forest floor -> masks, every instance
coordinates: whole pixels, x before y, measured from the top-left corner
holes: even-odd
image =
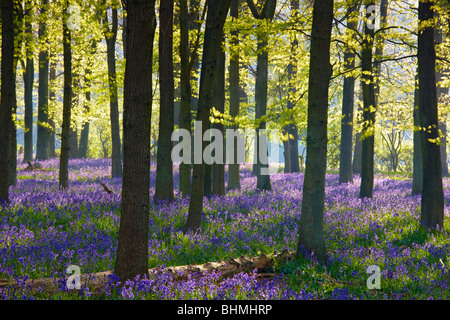
[[[418,228],[421,196],[411,195],[411,180],[408,174],[376,174],[373,199],[358,199],[359,179],[356,175],[353,183],[339,185],[337,174],[327,174],[324,223],[328,258],[320,264],[313,256],[301,255],[299,259],[291,259],[297,243],[301,209],[303,173],[286,174],[275,172],[271,174],[272,192],[256,192],[256,178],[251,175],[251,166],[241,166],[241,191],[229,191],[226,196],[205,198],[202,231],[195,234],[183,233],[189,201],[176,191],[176,199],[171,203],[152,204],[150,212],[149,259],[150,276],[120,284],[111,272],[114,264],[120,215],[121,179],[110,179],[110,159],[70,160],[70,189],[58,190],[58,160],[45,161],[38,170],[25,170],[26,164],[20,165],[17,185],[11,188],[11,203],[0,211],[0,299],[250,299],[374,299],[379,300],[402,299],[449,299],[450,264],[450,244],[448,219],[450,192],[448,179],[444,179],[445,223],[443,233],[428,233]],[[71,290],[67,285],[69,266],[77,266],[82,276],[80,290]],[[378,266],[380,287],[373,286],[376,274],[369,272],[369,266]],[[106,281],[100,286],[95,284],[92,276],[101,273]],[[152,166],[151,192],[154,192],[155,170]],[[41,279],[45,279],[53,290],[46,290]],[[177,186],[179,174],[175,172],[174,181]],[[106,193],[100,182],[112,191]]]

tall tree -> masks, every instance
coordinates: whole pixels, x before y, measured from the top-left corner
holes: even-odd
[[[222,158],[220,163],[213,162],[212,166],[212,194],[221,196],[225,195],[225,139],[224,141],[225,134],[225,130],[223,122],[219,121],[218,122],[214,121],[212,128],[221,131],[221,138],[215,137],[215,139],[221,139],[222,151],[223,158]],[[214,82],[213,92],[212,105],[219,113],[224,114],[225,110],[225,53],[221,46],[217,64],[217,71],[215,75]],[[224,41],[224,37],[222,33],[222,42]],[[216,152],[219,150],[213,150]]]
[[[239,50],[239,31],[237,27],[231,31],[230,39],[229,41],[231,49],[229,68],[229,86],[230,96],[229,100],[230,116],[234,122],[231,127],[231,129],[238,130],[239,126],[235,121],[237,116],[239,115],[240,103],[240,87],[239,64],[240,59]],[[237,138],[234,138],[233,149],[233,160],[228,167],[228,189],[240,189],[240,165],[238,162],[237,154],[238,150],[237,143]],[[239,18],[239,8],[240,0],[232,0],[230,8],[230,15],[234,21]]]
[[[180,110],[180,128],[187,130],[191,133],[191,91],[190,80],[189,57],[189,21],[188,16],[189,12],[187,0],[180,0],[180,14],[179,18],[180,26],[180,42],[179,46],[180,64],[180,93],[181,97]],[[183,196],[190,194],[191,182],[191,168],[190,164],[184,163],[180,163],[179,172],[180,170],[180,190]]]
[[[125,68],[123,130],[124,150],[122,199],[118,246],[114,269],[114,273],[123,281],[130,279],[134,279],[136,275],[143,275],[148,273],[148,253],[150,190],[150,134],[152,95],[152,73],[153,43],[156,26],[155,9],[155,0],[128,0],[123,2],[127,13],[126,38],[126,51],[127,56]]]
[[[315,256],[319,259],[324,259],[326,255],[323,220],[325,191],[325,181],[327,150],[328,91],[332,70],[330,63],[330,47],[333,13],[333,0],[314,1],[310,51],[309,82],[308,91],[307,149],[305,173],[303,188],[303,197],[297,255],[301,254],[303,249],[310,253],[314,252]]]
[[[447,161],[447,145],[446,141],[447,131],[446,115],[442,115],[439,120],[439,129],[441,133],[440,143],[442,172],[443,177],[447,177],[449,173]],[[440,103],[444,103],[446,95],[448,94],[449,88],[443,84],[445,68],[444,64],[436,60],[436,84],[438,107]],[[444,35],[441,27],[438,23],[435,28],[435,42],[436,46],[441,45],[444,40]],[[436,20],[439,20],[439,14],[436,14]]]
[[[160,114],[159,131],[157,155],[157,163],[155,193],[155,200],[165,200],[172,201],[174,197],[173,174],[173,163],[171,157],[172,146],[171,136],[174,130],[174,81],[173,58],[173,17],[174,7],[173,0],[161,1],[159,12],[160,19],[159,30],[159,77],[160,99]]]
[[[291,123],[286,126],[286,131],[289,135],[286,145],[287,152],[286,153],[289,158],[288,163],[289,168],[289,172],[300,172],[298,149],[298,143],[299,139],[298,134],[298,129],[291,115]],[[287,70],[288,74],[289,84],[288,82],[289,98],[287,104],[287,110],[293,110],[296,91],[296,83],[297,69],[296,50],[298,46],[298,41],[295,35],[291,41],[291,55]],[[298,16],[299,6],[299,0],[291,0],[291,14],[294,19]]]
[[[366,11],[366,20],[364,30],[364,35],[362,45],[361,61],[362,71],[361,77],[363,98],[363,121],[362,142],[361,165],[361,173],[360,198],[372,197],[373,191],[374,167],[374,154],[375,132],[375,113],[376,109],[375,90],[373,63],[373,53],[374,37],[375,33],[374,26],[369,24],[368,21],[373,14],[370,10],[375,5],[374,1],[370,1],[365,7]]]
[[[68,171],[69,153],[71,148],[70,141],[70,133],[72,94],[72,63],[71,40],[71,36],[68,24],[68,16],[67,9],[70,1],[66,0],[63,6],[62,18],[63,24],[63,53],[64,75],[63,107],[63,117],[61,135],[60,161],[59,174],[59,187],[61,190],[69,187]]]
[[[24,92],[24,103],[25,107],[24,116],[25,120],[24,147],[24,162],[31,161],[33,160],[33,94],[34,72],[33,45],[33,28],[32,24],[33,18],[33,5],[31,0],[25,0],[25,7],[24,19],[25,29],[25,54],[26,56],[25,63],[22,63],[23,68]]]
[[[340,151],[339,182],[342,183],[353,182],[352,157],[353,122],[354,106],[355,82],[355,76],[351,74],[344,76],[342,106],[341,132]],[[359,10],[358,6],[353,3],[349,5],[347,12],[347,23],[348,33],[350,37],[354,37],[357,26],[357,22],[353,13],[357,13]],[[344,55],[344,68],[351,71],[355,66],[355,61],[356,55],[353,48],[345,48]]]
[[[21,1],[14,1],[14,39],[14,47],[13,72],[14,78],[7,79],[15,84],[16,80],[16,74],[17,66],[18,62],[21,57],[21,51],[23,39],[24,25],[24,13],[22,3]],[[12,104],[13,109],[12,112],[13,116],[10,123],[9,128],[10,132],[9,157],[9,185],[17,185],[17,132],[16,125],[14,119],[17,109],[17,104],[16,89],[14,84]]]
[[[16,17],[14,13],[14,0],[2,0],[1,5],[2,36],[1,75],[0,115],[0,150],[3,150],[0,153],[0,201],[9,202],[10,160],[10,148],[11,132],[10,127],[12,122],[13,110],[15,103],[15,96],[14,52],[14,39],[15,35],[14,24],[14,20]]]
[[[420,225],[426,228],[443,229],[444,209],[444,203],[442,179],[442,168],[441,163],[440,148],[437,142],[439,139],[437,97],[435,71],[436,69],[436,56],[434,40],[434,29],[433,22],[434,14],[433,9],[434,1],[419,1],[419,21],[420,31],[418,37],[418,67],[419,89],[419,107],[421,123],[421,127],[425,130],[424,135],[422,151],[422,165],[423,183],[421,203],[421,210]]]
[[[108,73],[109,85],[110,107],[111,135],[112,148],[111,159],[112,163],[111,174],[112,177],[122,177],[121,145],[120,138],[119,111],[118,102],[118,95],[116,75],[115,52],[115,48],[118,26],[118,5],[116,1],[113,1],[112,8],[112,25],[110,28],[109,24],[106,3],[104,1],[103,16],[103,27],[107,48],[107,55]]]
[[[268,155],[266,154],[267,146],[267,142],[265,134],[263,134],[266,128],[266,122],[262,119],[266,114],[267,105],[268,71],[268,35],[264,32],[259,32],[257,36],[257,61],[255,87],[255,119],[258,125],[255,137],[255,154],[256,158],[255,169],[257,177],[257,189],[264,190],[271,190],[270,176],[268,173]],[[276,6],[276,0],[265,0],[260,13],[252,0],[247,0],[247,2],[254,18],[260,21],[271,21],[274,15]]]
[[[216,71],[218,57],[221,49],[221,42],[225,20],[230,6],[231,0],[209,1],[208,6],[206,25],[204,37],[203,52],[201,70],[199,98],[197,112],[197,120],[202,122],[201,138],[209,124],[209,122],[214,75]],[[192,184],[192,190],[190,198],[189,209],[186,225],[186,231],[195,231],[200,228],[201,224],[203,204],[204,181],[205,171],[205,164],[202,156],[201,163],[195,163],[193,167]],[[202,155],[204,148],[202,146]]]
[[[50,133],[47,127],[49,119],[48,109],[49,91],[49,56],[47,46],[47,36],[48,38],[46,21],[47,13],[48,0],[42,0],[40,10],[39,29],[38,34],[40,43],[39,58],[39,64],[38,68],[39,72],[38,93],[38,111],[37,132],[36,155],[36,159],[41,160],[47,160],[49,157],[49,137]]]
[[[50,128],[49,145],[49,157],[53,158],[57,156],[56,153],[55,147],[56,141],[55,126],[54,117],[54,113],[52,113],[51,117],[49,114],[49,125],[51,129]],[[53,84],[56,81],[56,64],[54,61],[49,63],[49,84]],[[54,88],[54,84],[49,89],[49,102],[51,101],[53,104],[56,100],[56,93]]]
[[[412,190],[412,194],[421,194],[423,185],[422,170],[422,141],[424,137],[423,131],[420,129],[421,125],[419,105],[419,97],[418,76],[416,72],[415,81],[414,99],[413,114],[413,123],[414,127],[413,140],[413,171]]]

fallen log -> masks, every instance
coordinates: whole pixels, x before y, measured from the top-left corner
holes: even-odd
[[[172,273],[175,279],[181,281],[188,279],[189,274],[218,272],[221,279],[229,278],[240,273],[250,273],[256,270],[261,276],[266,278],[270,276],[274,266],[288,261],[294,258],[295,251],[290,251],[284,250],[280,253],[275,252],[268,255],[263,254],[253,257],[246,257],[242,256],[236,259],[230,258],[224,261],[213,262],[209,262],[202,264],[191,264],[182,266],[166,267],[164,268],[159,266],[148,270],[148,278],[155,280],[161,273],[166,272]],[[29,279],[23,282],[16,281],[12,279],[4,280],[0,280],[0,289],[11,288],[25,288],[32,292],[53,293],[61,289],[68,290],[65,283],[66,279],[50,278],[43,278],[41,279]],[[97,291],[106,285],[109,280],[109,276],[113,274],[112,270],[89,274],[80,274],[80,280],[82,288],[87,287],[92,291]]]

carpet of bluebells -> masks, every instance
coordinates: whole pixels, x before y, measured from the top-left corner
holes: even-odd
[[[445,231],[440,233],[426,232],[418,227],[420,211],[420,196],[411,194],[411,178],[407,175],[376,175],[373,199],[358,199],[359,178],[355,175],[354,183],[340,185],[336,174],[326,174],[325,233],[328,256],[327,262],[319,263],[311,256],[275,266],[268,277],[262,277],[256,273],[240,274],[224,280],[218,273],[192,274],[186,281],[178,281],[171,273],[163,272],[155,279],[137,278],[124,284],[112,275],[107,285],[97,291],[83,285],[82,290],[68,290],[64,283],[68,275],[64,272],[69,265],[76,265],[86,274],[114,269],[120,215],[121,179],[110,179],[110,159],[82,159],[70,161],[70,189],[58,190],[58,160],[42,161],[43,171],[24,171],[25,165],[19,165],[18,184],[10,189],[11,201],[7,207],[0,207],[0,280],[9,280],[20,284],[29,279],[53,278],[62,284],[56,293],[33,293],[24,286],[17,286],[0,289],[0,299],[283,299],[448,299],[450,280],[450,247],[448,219],[450,193],[448,180],[444,179],[445,204]],[[241,166],[241,191],[231,191],[224,197],[205,198],[202,231],[195,234],[183,234],[189,200],[181,197],[177,189],[175,202],[154,204],[150,208],[149,267],[164,267],[223,260],[231,257],[248,256],[296,249],[301,211],[303,173],[287,174],[275,172],[271,174],[272,192],[256,192],[256,178],[251,175],[251,166]],[[381,289],[371,289],[367,287],[369,265],[377,265],[381,271]],[[152,166],[151,192],[154,192],[155,170]],[[111,194],[104,191],[99,180],[115,192]],[[177,171],[173,179],[178,185]]]

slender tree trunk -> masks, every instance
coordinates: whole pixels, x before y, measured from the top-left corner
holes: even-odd
[[[293,122],[287,126],[287,131],[292,138],[293,139],[289,138],[288,143],[289,145],[287,149],[288,153],[287,154],[289,158],[289,172],[300,172],[299,160],[298,153],[298,129],[295,123]],[[291,41],[291,60],[288,66],[289,90],[289,97],[287,105],[288,109],[292,110],[294,107],[293,100],[294,102],[296,91],[296,84],[295,80],[297,75],[297,69],[296,50],[298,46],[298,42],[295,36]],[[291,0],[291,13],[293,17],[297,17],[299,8],[299,0]],[[293,120],[293,117],[290,118]]]
[[[372,51],[374,40],[374,28],[370,27],[368,23],[365,23],[365,32],[363,41],[362,56],[361,60],[362,66],[362,76],[361,76],[363,95],[363,106],[364,104],[363,117],[362,144],[361,163],[361,175],[360,198],[371,198],[373,194],[374,166],[375,118],[376,105],[375,94],[375,86],[373,72],[373,55]],[[372,14],[368,12],[368,8],[375,4],[372,2],[366,5],[366,17],[369,18]]]
[[[229,100],[230,108],[230,116],[234,122],[239,114],[240,104],[240,94],[239,57],[239,31],[236,29],[231,32],[231,36],[229,41],[232,48],[232,54],[230,54],[229,71],[229,84],[230,96]],[[228,189],[240,189],[240,164],[238,163],[237,152],[238,151],[237,144],[237,138],[234,138],[233,151],[234,158],[232,162],[228,167]],[[239,14],[239,0],[232,0],[230,8],[230,15],[233,19],[237,19]],[[239,130],[239,125],[235,122],[230,128],[234,130]]]
[[[14,61],[14,39],[15,35],[14,24],[14,0],[2,0],[1,5],[2,36],[1,75],[0,123],[0,150],[3,150],[0,153],[0,201],[9,202],[10,160],[10,155],[11,133],[10,126],[12,122],[13,109],[15,104],[14,97],[15,86]]]
[[[51,129],[49,135],[49,157],[53,158],[56,157],[56,152],[55,148],[56,142],[55,128],[54,117],[54,112],[50,118],[49,116],[49,125]],[[50,63],[49,79],[50,83],[54,83],[56,79],[56,68],[54,63]],[[56,98],[56,94],[53,88],[49,86],[49,101],[55,102]]]
[[[12,111],[12,116],[9,128],[10,132],[10,136],[9,155],[10,159],[9,164],[9,184],[13,186],[17,184],[17,132],[16,125],[14,121],[14,117],[16,116],[17,106],[17,100],[15,83],[16,83],[17,64],[21,55],[22,39],[24,14],[21,1],[14,1],[14,13],[15,17],[14,22],[15,35],[14,40],[14,49],[13,70],[14,78],[7,79],[14,83]]]
[[[112,8],[112,26],[110,30],[108,21],[107,8],[104,8],[105,12],[104,15],[104,26],[107,49],[107,55],[108,73],[109,83],[110,105],[111,136],[112,145],[111,162],[112,160],[111,177],[122,177],[121,147],[120,135],[119,114],[118,99],[116,75],[115,54],[115,47],[118,25],[118,15],[115,3]]]
[[[30,0],[26,0],[25,3],[25,27],[26,61],[25,72],[23,73],[24,87],[24,104],[25,108],[24,115],[25,124],[24,143],[24,162],[31,161],[33,160],[33,94],[34,72],[34,63],[32,47],[33,38],[32,21],[32,4]]]
[[[219,52],[221,48],[221,42],[225,20],[230,6],[231,0],[209,1],[204,40],[204,42],[200,82],[200,88],[197,112],[197,117],[202,123],[202,138],[206,127],[208,127],[210,112],[214,75],[216,71]],[[202,157],[201,163],[193,165],[192,190],[190,200],[188,216],[186,224],[186,231],[195,231],[201,227],[203,203],[205,164]]]
[[[225,51],[221,48],[218,59],[217,67],[217,71],[214,80],[214,84],[212,102],[212,106],[220,113],[224,114],[225,110]],[[212,128],[217,129],[221,132],[222,146],[223,146],[222,151],[223,157],[221,163],[212,163],[212,194],[221,196],[225,195],[225,135],[224,124],[215,122],[212,126]]]
[[[37,132],[36,155],[36,160],[45,160],[49,159],[49,130],[44,124],[48,125],[49,118],[48,114],[49,88],[49,57],[48,50],[44,47],[46,44],[47,30],[46,23],[48,0],[42,0],[41,6],[39,26],[39,38],[42,46],[39,52],[39,72],[38,95],[38,113]]]
[[[422,191],[423,182],[422,173],[422,141],[424,138],[423,132],[421,129],[420,131],[421,123],[419,105],[419,93],[418,80],[418,76],[416,73],[415,81],[414,102],[413,119],[415,130],[414,128],[413,141],[413,173],[412,190],[412,194],[420,194]]]
[[[71,106],[72,100],[72,64],[71,41],[71,35],[67,25],[67,20],[68,14],[66,13],[68,5],[68,1],[66,1],[64,6],[63,13],[63,49],[64,71],[64,81],[63,104],[63,118],[61,136],[61,143],[59,177],[59,187],[61,190],[69,187],[68,171],[69,153],[71,148],[70,141]]]
[[[173,163],[171,157],[172,145],[171,136],[174,130],[174,81],[173,58],[173,8],[174,10],[173,0],[161,1],[160,7],[159,42],[159,54],[160,110],[159,135],[158,141],[156,181],[155,192],[155,200],[165,200],[172,201],[174,197],[173,174]]]
[[[340,184],[341,183],[353,182],[352,159],[353,147],[352,149],[353,129],[354,105],[355,83],[355,77],[351,75],[344,77],[343,89],[342,108],[341,131],[340,154],[339,179]],[[357,24],[354,20],[353,13],[358,12],[358,6],[351,5],[348,10],[347,26],[351,35],[354,35],[353,30],[357,29]],[[352,48],[347,48],[344,54],[344,67],[349,70],[354,68],[356,55]]]
[[[180,61],[180,92],[181,96],[180,111],[180,127],[191,133],[191,91],[190,80],[189,57],[189,34],[188,7],[187,0],[180,0],[180,13],[179,17],[180,23],[180,43],[179,47]],[[187,163],[180,163],[179,169],[180,181],[180,190],[183,196],[190,194],[191,184],[191,165]]]
[[[353,174],[361,174],[361,164],[362,144],[361,138],[362,136],[362,132],[358,130],[355,134],[354,151],[352,167]],[[357,103],[357,107],[358,115],[362,113],[363,109],[361,105],[362,101],[363,101],[362,94],[362,89],[360,91],[359,98],[359,102]],[[358,117],[357,124],[359,125],[361,124],[360,120]],[[362,88],[362,84],[360,81],[360,87]]]
[[[421,127],[427,128],[424,135],[422,154],[423,168],[423,184],[421,204],[421,212],[420,223],[424,228],[443,229],[444,209],[444,203],[442,179],[442,171],[440,149],[437,143],[439,139],[438,124],[438,115],[436,85],[435,73],[436,67],[436,56],[434,44],[434,27],[428,26],[419,31],[418,40],[418,61],[419,93],[419,106],[421,121]],[[419,23],[433,19],[433,1],[426,1],[424,2],[419,2]]]
[[[152,71],[153,43],[156,25],[155,10],[155,1],[135,0],[127,0],[126,5],[127,16],[126,41],[126,47],[127,57],[125,69],[124,92],[124,110],[123,123],[124,145],[123,179],[121,213],[119,229],[119,237],[114,272],[123,282],[129,279],[134,279],[136,275],[143,275],[148,273],[148,255],[150,190],[150,132],[152,96]]]
[[[255,87],[255,120],[259,123],[256,131],[255,140],[255,154],[256,160],[253,170],[256,174],[257,178],[257,189],[262,190],[271,190],[270,175],[269,176],[268,155],[266,151],[268,149],[266,135],[265,136],[266,123],[262,118],[266,115],[267,103],[268,62],[268,35],[259,33],[257,36],[258,40],[257,51],[258,52],[257,61]],[[272,20],[275,12],[276,4],[276,0],[265,0],[261,13],[258,12],[252,0],[246,0],[254,17],[259,20],[267,19],[268,20]]]
[[[266,122],[261,119],[266,115],[267,101],[268,62],[268,54],[267,50],[268,40],[265,35],[258,38],[258,46],[257,67],[255,85],[255,117],[259,124],[255,134],[256,146],[255,152],[256,154],[256,165],[257,185],[257,189],[264,190],[271,190],[270,176],[268,172],[269,165],[268,164],[268,155],[266,150],[268,150],[266,136],[264,132],[266,129]]]
[[[333,12],[333,0],[314,1],[310,53],[308,110],[307,131],[307,149],[305,175],[304,179],[302,207],[297,255],[300,255],[303,249],[312,254],[320,260],[325,259],[326,253],[323,222],[325,190],[325,182],[327,151],[328,92],[330,79],[332,74],[332,67],[330,63],[330,46]]]

